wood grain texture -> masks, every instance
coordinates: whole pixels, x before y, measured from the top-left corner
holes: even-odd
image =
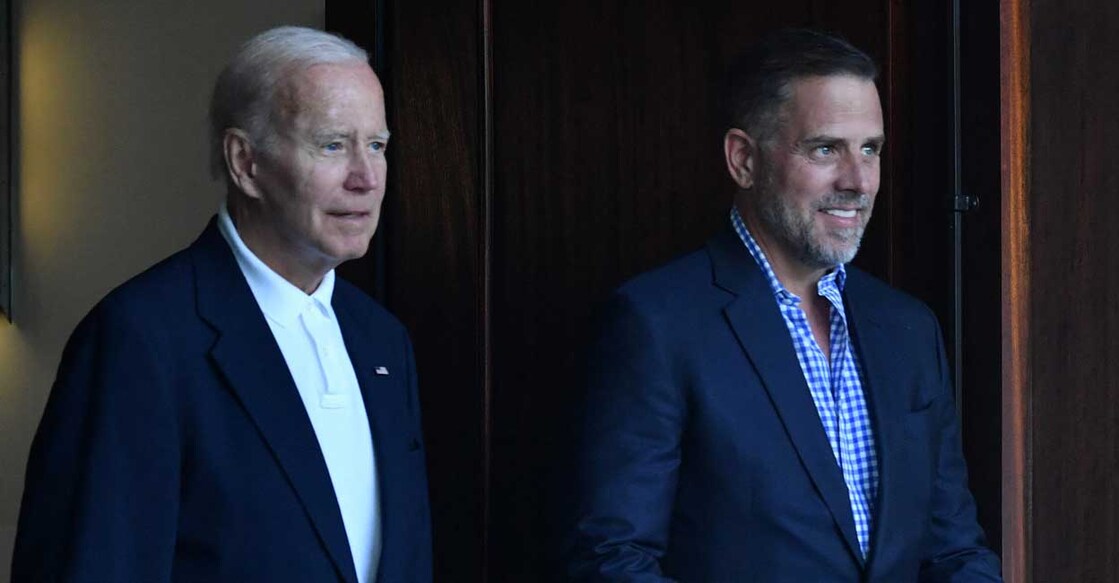
[[[377,25],[393,140],[390,150],[390,185],[379,242],[381,254],[346,267],[348,276],[379,295],[412,331],[419,366],[434,516],[436,578],[443,581],[546,581],[558,577],[556,532],[572,518],[563,514],[573,413],[578,403],[580,354],[590,335],[595,305],[619,282],[698,246],[727,220],[733,186],[725,175],[712,86],[731,56],[762,33],[784,26],[808,26],[841,33],[879,61],[888,137],[882,189],[857,264],[931,303],[941,317],[948,315],[947,188],[942,185],[947,157],[943,55],[936,54],[945,33],[938,2],[862,0],[855,6],[819,0],[793,0],[761,10],[728,0],[692,4],[662,0],[492,3],[488,0],[409,3],[384,0]],[[353,4],[343,22],[367,34],[369,2],[330,0],[327,8]]]
[[[1119,156],[1119,75],[1112,56],[1119,54],[1119,5],[1109,0],[1086,0],[1074,3],[1032,0],[1028,9],[1029,70],[1028,167],[1029,277],[1028,340],[1030,406],[1029,427],[1032,526],[1029,543],[1034,581],[1119,581],[1119,392],[1119,228],[1119,176],[1114,165]]]
[[[548,509],[564,507],[566,457],[571,451],[573,415],[580,399],[580,354],[590,335],[595,306],[621,281],[699,246],[727,220],[732,191],[723,162],[712,87],[731,56],[762,33],[787,25],[811,26],[840,32],[882,62],[888,58],[887,2],[864,1],[855,9],[818,1],[790,1],[758,12],[735,2],[593,2],[584,0],[561,3],[530,1],[495,5],[493,17],[494,66],[494,180],[492,268],[493,399],[491,581],[544,581],[557,571],[552,553],[561,546],[554,530],[573,518]],[[888,277],[891,205],[913,210],[895,199],[897,184],[910,184],[902,146],[888,151],[890,172],[858,263]],[[888,120],[912,118],[895,110],[902,100],[886,102]],[[896,75],[910,67],[908,60],[883,69]],[[889,139],[906,134],[910,128],[898,126]],[[895,83],[895,92],[910,90]]]
[[[409,328],[415,347],[423,409],[433,523],[435,575],[437,581],[482,581],[486,527],[484,500],[487,476],[488,374],[485,344],[487,313],[485,285],[485,194],[479,178],[483,157],[480,33],[479,11],[474,0],[443,0],[430,2],[389,2],[385,8],[386,86],[391,128],[389,191],[384,215],[386,304]]]
[[[1005,580],[1015,583],[1031,582],[1029,553],[1031,544],[1030,485],[1030,329],[1030,240],[1028,174],[1029,153],[1028,132],[1029,108],[1029,25],[1026,0],[1001,0],[1001,25],[1002,221],[1002,360],[1003,364],[1002,461],[1003,469],[1002,508],[1002,560]]]

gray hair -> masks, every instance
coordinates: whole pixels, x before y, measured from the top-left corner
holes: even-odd
[[[283,79],[294,72],[316,65],[357,61],[368,63],[368,53],[349,40],[336,35],[304,27],[285,26],[271,29],[259,34],[243,44],[218,77],[212,95],[209,114],[211,158],[211,174],[215,179],[225,174],[224,135],[229,128],[237,128],[246,132],[252,142],[266,149],[271,143],[275,130],[273,122],[275,92]]]
[[[781,108],[790,98],[790,83],[805,77],[846,75],[873,82],[879,73],[871,57],[841,38],[809,29],[782,29],[764,36],[749,47],[735,59],[725,74],[721,91],[724,129],[739,128],[765,142],[771,138],[780,125],[779,113]]]

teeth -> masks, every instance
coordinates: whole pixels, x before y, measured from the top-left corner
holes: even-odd
[[[854,218],[858,212],[854,210],[828,209],[825,209],[824,212],[831,215],[843,218]]]

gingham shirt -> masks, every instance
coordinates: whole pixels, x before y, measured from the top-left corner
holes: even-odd
[[[879,477],[874,438],[862,386],[863,375],[848,329],[842,295],[846,274],[844,265],[840,264],[817,283],[817,292],[831,304],[830,325],[831,359],[826,358],[815,340],[805,314],[799,305],[802,300],[786,290],[777,278],[764,253],[748,231],[737,208],[731,210],[731,221],[736,232],[763,272],[774,294],[784,321],[793,341],[797,357],[829,442],[846,483],[861,551],[865,557],[868,551]]]

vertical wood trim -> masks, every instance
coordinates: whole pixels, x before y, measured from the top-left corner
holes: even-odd
[[[482,26],[480,39],[482,60],[481,80],[482,112],[481,121],[482,154],[479,171],[481,178],[481,199],[479,223],[482,235],[481,254],[482,278],[480,326],[482,347],[483,395],[483,480],[482,503],[483,538],[482,543],[482,581],[490,581],[491,543],[492,480],[493,456],[493,370],[492,331],[493,321],[491,309],[492,289],[492,255],[494,179],[493,90],[493,53],[492,6],[490,0],[479,0],[480,19]]]
[[[1002,312],[1002,404],[1003,444],[1002,448],[1003,482],[1002,488],[1003,534],[1002,557],[1005,580],[1014,583],[1028,583],[1030,576],[1028,552],[1031,538],[1030,501],[1031,463],[1030,432],[1031,410],[1030,406],[1029,335],[1030,294],[1029,217],[1029,88],[1030,57],[1028,9],[1030,0],[1000,0],[1002,189],[1002,295],[1004,300]]]

